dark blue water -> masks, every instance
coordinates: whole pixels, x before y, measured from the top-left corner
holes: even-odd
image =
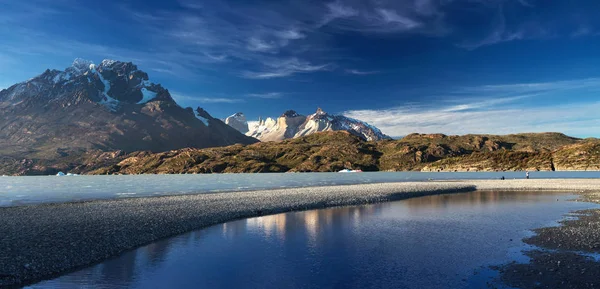
[[[594,204],[567,201],[572,195],[548,192],[473,192],[459,194],[430,196],[394,202],[363,206],[345,207],[265,216],[226,223],[151,244],[101,264],[49,281],[36,284],[32,288],[73,288],[77,287],[112,288],[487,288],[487,282],[494,282],[494,272],[486,268],[490,265],[504,264],[511,261],[528,262],[520,251],[527,248],[521,241],[534,228],[553,225],[570,211],[598,207]]]
[[[0,206],[9,206],[40,203],[122,198],[195,193],[203,193],[299,187],[373,183],[416,181],[458,179],[499,179],[502,175],[508,179],[525,177],[525,172],[458,172],[454,173],[446,172],[435,173],[421,172],[373,172],[369,173],[285,173],[263,174],[222,174],[200,175],[140,175],[118,176],[66,176],[60,177],[54,176],[32,177],[0,177]],[[600,178],[600,172],[531,172],[531,178]]]

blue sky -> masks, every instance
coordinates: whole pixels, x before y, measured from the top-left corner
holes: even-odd
[[[167,87],[182,106],[202,106],[217,118],[241,111],[251,120],[267,116],[276,117],[290,108],[307,115],[320,107],[329,112],[345,114],[374,124],[391,136],[400,136],[412,132],[459,134],[559,131],[579,137],[600,136],[600,17],[600,1],[480,0],[348,0],[323,1],[301,0],[245,1],[152,1],[0,0],[0,89],[30,78],[49,68],[64,69],[77,57],[89,59],[97,63],[106,58],[133,62],[150,74],[151,80]]]

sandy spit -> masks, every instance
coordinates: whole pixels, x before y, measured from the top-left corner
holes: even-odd
[[[364,204],[396,200],[433,194],[473,191],[475,187],[469,184],[428,182],[424,183],[397,183],[318,187],[245,192],[124,199],[0,208],[0,286],[20,286],[55,277],[104,260],[124,252],[158,240],[212,225],[236,219],[292,211],[322,208],[326,207]]]
[[[600,190],[600,180],[582,179],[563,180],[492,180],[425,182],[412,182],[300,188],[243,192],[140,198],[26,206],[0,208],[0,286],[20,286],[33,283],[74,271],[155,241],[212,225],[236,219],[292,211],[315,209],[336,206],[356,205],[397,200],[426,195],[480,190],[550,190],[583,191]]]

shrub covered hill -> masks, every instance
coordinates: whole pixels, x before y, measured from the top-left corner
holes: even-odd
[[[159,153],[138,152],[116,156],[109,161],[113,164],[108,165],[105,158],[102,166],[92,163],[74,169],[78,172],[97,174],[187,173],[298,172],[329,172],[349,168],[367,171],[489,171],[516,170],[600,170],[600,141],[596,139],[577,139],[558,133],[547,133],[504,135],[478,135],[448,136],[440,134],[411,134],[399,140],[365,141],[361,138],[344,131],[317,133],[303,137],[276,142],[266,142],[247,145],[236,145],[225,147],[201,149],[182,149]]]

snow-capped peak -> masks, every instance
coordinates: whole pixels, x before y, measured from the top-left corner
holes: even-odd
[[[92,61],[80,58],[77,58],[73,61],[72,66],[72,67],[80,69],[86,69],[90,67],[90,65],[94,64]]]
[[[68,73],[78,76],[83,74],[90,69],[92,65],[94,65],[92,61],[83,59],[81,58],[76,58],[73,62],[71,66],[66,69],[65,72]]]
[[[117,61],[110,59],[104,59],[101,63],[102,66],[105,67],[109,67],[116,63]]]
[[[242,133],[247,133],[249,130],[249,126],[245,116],[241,111],[230,116],[225,119],[225,123],[234,128]]]
[[[234,114],[230,116],[228,117],[230,118],[245,118],[245,116],[242,112],[238,112]]]
[[[80,91],[85,90],[88,97],[93,101],[103,105],[112,111],[118,111],[123,104],[136,104],[143,105],[152,101],[167,101],[174,102],[168,91],[159,84],[155,84],[150,81],[147,73],[138,69],[136,65],[130,62],[123,62],[107,59],[103,60],[98,66],[91,61],[80,58],[76,58],[71,65],[63,71],[48,69],[43,73],[27,81],[15,85],[1,95],[2,99],[32,98],[56,101],[67,99],[78,96]]]
[[[289,110],[285,112],[280,116],[283,117],[298,117],[299,115],[296,111],[292,110]]]
[[[389,139],[389,136],[385,135],[377,128],[365,122],[340,115],[329,114],[320,108],[315,113],[305,117],[299,115],[294,111],[287,111],[276,121],[260,121],[252,126],[247,135],[257,138],[264,141],[281,140],[289,138],[295,138],[325,131],[347,131],[364,139],[369,141],[376,140]]]

